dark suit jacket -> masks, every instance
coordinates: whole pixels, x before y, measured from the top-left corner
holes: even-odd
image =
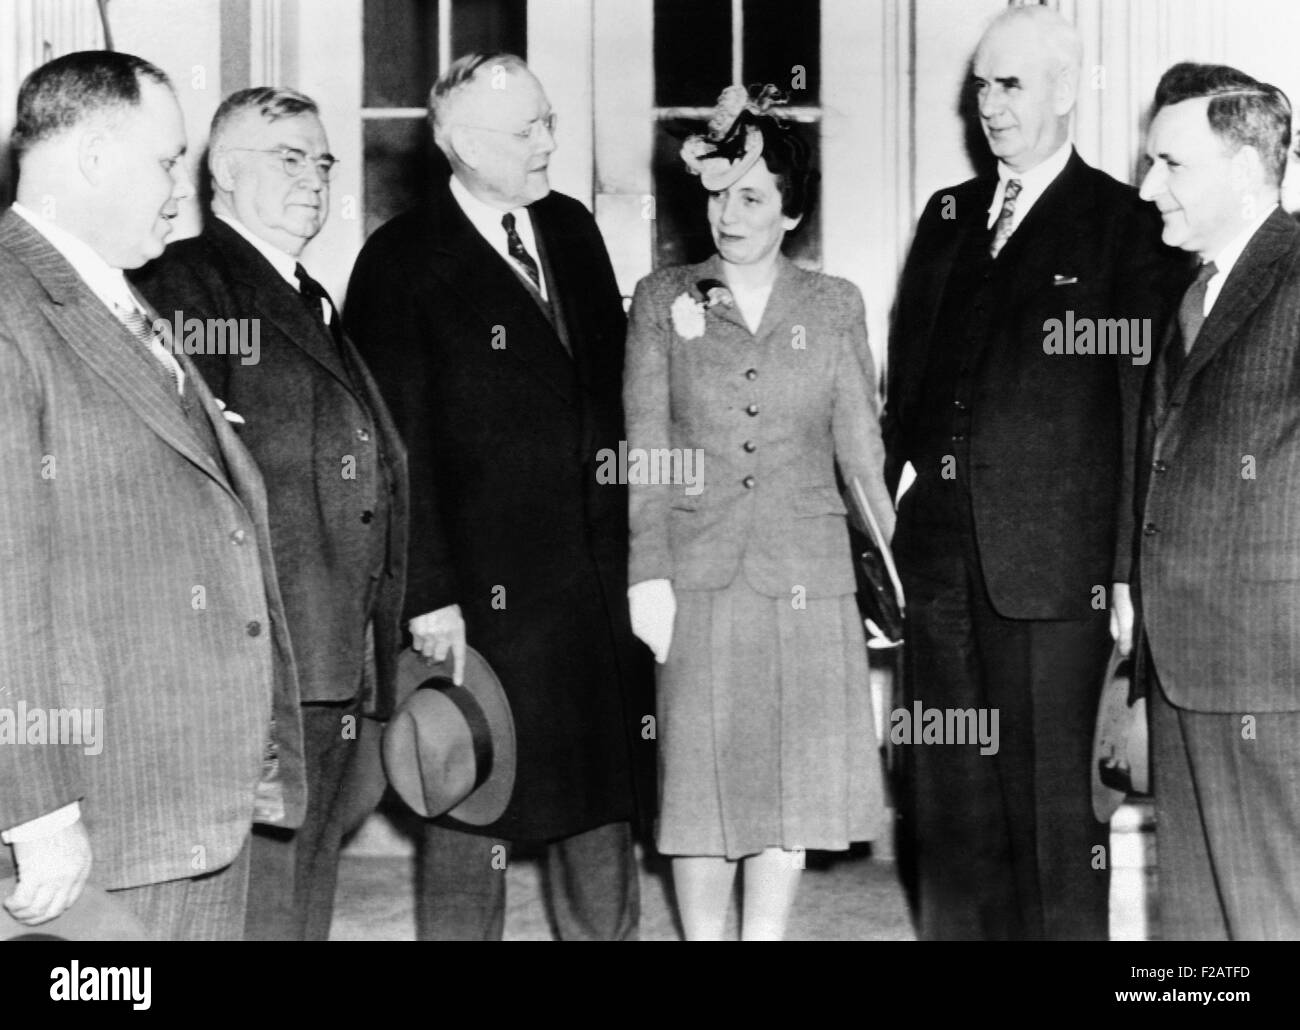
[[[272,542],[299,673],[302,701],[343,701],[355,697],[361,683],[367,622],[374,619],[378,681],[377,707],[386,714],[392,698],[395,659],[400,647],[407,495],[405,449],[375,383],[349,340],[340,349],[328,331],[305,307],[300,294],[238,233],[214,215],[200,236],[174,244],[135,277],[139,288],[169,322],[174,318],[257,320],[259,351],[253,364],[239,354],[195,354],[193,359],[215,394],[247,421],[238,431],[265,475],[270,508]]]
[[[1143,408],[1141,447],[1136,486],[1139,613],[1161,684],[1174,705],[1203,712],[1300,711],[1300,427],[1300,226],[1279,209],[1261,226],[1229,274],[1191,352],[1172,383],[1162,360],[1149,381]],[[1166,336],[1171,347],[1182,345],[1173,321]]]
[[[625,486],[598,482],[600,450],[617,448],[624,434],[621,398],[625,321],[612,269],[594,219],[578,202],[554,192],[530,207],[551,297],[561,313],[573,356],[515,273],[470,224],[444,184],[427,207],[398,216],[374,233],[361,252],[349,288],[346,320],[397,420],[410,452],[412,493],[406,617],[458,603],[465,615],[469,643],[482,652],[499,676],[511,702],[518,735],[518,773],[512,802],[501,820],[484,831],[517,839],[565,836],[633,815],[632,767],[641,717],[652,712],[645,652],[631,635],[626,603],[627,495]]]
[[[9,828],[79,799],[93,849],[95,882],[115,889],[188,877],[230,864],[248,835],[270,717],[274,710],[288,826],[301,822],[305,796],[295,671],[272,559],[264,488],[253,459],[227,424],[191,362],[178,355],[192,391],[211,423],[226,468],[213,459],[148,355],[46,239],[10,210],[0,220],[0,459],[9,471],[0,498],[0,707],[102,710],[100,753],[86,755],[84,746],[0,746],[0,827]]]
[[[1145,369],[1124,357],[1045,354],[1045,323],[1053,319],[1151,319],[1153,344],[1157,337],[1172,272],[1183,262],[1159,242],[1159,225],[1134,190],[1085,164],[1076,154],[1030,210],[997,259],[999,286],[989,335],[974,359],[969,478],[979,555],[993,606],[1009,618],[1083,618],[1093,611],[1093,587],[1128,578],[1127,560],[1116,562],[1115,539],[1130,530],[1120,498],[1125,478],[1131,476],[1140,388]],[[890,487],[895,488],[903,463],[913,459],[915,428],[929,406],[953,404],[951,398],[926,397],[922,387],[936,334],[936,322],[956,254],[969,233],[984,232],[997,178],[974,179],[933,195],[922,217],[902,276],[891,335],[885,432]],[[907,545],[900,511],[900,548]]]

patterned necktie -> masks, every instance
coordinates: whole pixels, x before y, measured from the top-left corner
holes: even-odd
[[[125,327],[149,352],[150,360],[161,367],[173,389],[179,394],[183,393],[182,373],[177,362],[166,350],[144,312],[134,306],[127,308],[114,304],[114,311],[118,319]]]
[[[1184,352],[1189,354],[1206,319],[1205,302],[1209,280],[1219,272],[1214,262],[1210,261],[1201,265],[1193,282],[1186,291],[1180,304],[1178,317]]]
[[[990,245],[990,256],[995,259],[1013,233],[1013,222],[1016,206],[1016,200],[1022,189],[1022,182],[1017,179],[1010,179],[1006,182],[1002,207],[994,227],[994,235]]]
[[[325,326],[338,344],[340,337],[337,314],[331,299],[322,285],[308,274],[300,262],[295,267],[295,276],[298,280],[300,295],[305,305],[316,321]],[[327,318],[326,311],[330,312]]]
[[[535,289],[540,293],[541,289],[540,273],[536,262],[526,249],[516,229],[516,220],[513,213],[506,213],[502,218],[502,224],[506,231],[507,236],[508,252],[511,258],[523,268]]]

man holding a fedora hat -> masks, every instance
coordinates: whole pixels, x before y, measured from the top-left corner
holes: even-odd
[[[410,454],[411,524],[405,613],[419,653],[449,664],[452,684],[473,683],[467,640],[490,662],[507,695],[517,733],[517,772],[512,795],[498,817],[481,824],[458,809],[424,825],[416,922],[422,939],[492,939],[503,933],[505,861],[514,842],[544,842],[557,927],[563,939],[628,939],[636,934],[639,902],[630,824],[639,813],[636,771],[653,769],[650,743],[639,738],[641,718],[654,710],[649,694],[649,655],[632,636],[626,602],[627,488],[597,482],[597,454],[623,437],[621,385],[625,319],[610,262],[595,222],[580,203],[550,191],[546,166],[555,147],[555,117],[541,85],[521,59],[510,54],[473,54],[453,62],[433,88],[429,108],[435,141],[452,167],[425,207],[400,215],[373,233],[359,257],[349,288],[348,325],[399,425]],[[472,713],[475,707],[423,691],[416,704]],[[429,754],[410,737],[406,743],[410,756]]]

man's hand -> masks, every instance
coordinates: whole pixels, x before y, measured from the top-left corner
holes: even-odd
[[[466,654],[466,634],[464,621],[459,605],[450,605],[414,618],[408,623],[413,639],[413,647],[417,652],[438,662],[442,661],[450,650],[453,657],[453,682],[458,686],[462,685]]]
[[[672,639],[676,609],[675,597],[670,579],[656,579],[639,582],[628,588],[629,609],[633,633],[650,648],[659,664],[666,662]]]
[[[17,921],[33,926],[46,922],[60,915],[77,900],[88,879],[92,863],[92,850],[83,822],[79,820],[71,825],[39,839],[12,843],[17,864],[17,885],[14,891],[2,904]]]
[[[1127,657],[1131,652],[1134,621],[1134,613],[1129,584],[1116,582],[1112,586],[1112,600],[1110,618],[1110,633],[1117,644],[1121,655]]]

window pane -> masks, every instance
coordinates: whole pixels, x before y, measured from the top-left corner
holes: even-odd
[[[711,106],[725,87],[732,83],[731,62],[731,0],[654,0],[654,65],[656,105],[661,106]]]
[[[363,19],[364,77],[363,105],[367,107],[422,107],[426,105],[428,92],[437,76],[438,32],[438,3],[434,0],[365,0]]]
[[[682,140],[690,133],[704,131],[704,123],[677,119],[661,121],[656,128],[653,161],[653,176],[655,195],[655,220],[654,225],[655,269],[667,265],[702,261],[715,251],[706,214],[707,195],[696,177],[687,172],[679,154]],[[796,231],[787,235],[783,249],[787,255],[805,267],[820,269],[822,256],[820,210],[815,206],[812,213]],[[819,127],[815,124],[800,124],[799,129],[811,145],[814,167],[818,167],[820,159]]]
[[[744,0],[743,80],[746,84],[771,82],[791,94],[790,103],[794,105],[815,105],[819,103],[820,57],[820,3],[785,0]]]
[[[526,58],[527,25],[526,0],[456,0],[453,4],[451,50],[453,59],[467,53],[476,52],[506,51]]]
[[[428,196],[433,182],[450,175],[450,170],[443,156],[433,143],[425,119],[403,118],[397,119],[367,120],[364,124],[364,200],[365,218],[364,231],[366,236],[392,217],[418,204]]]

